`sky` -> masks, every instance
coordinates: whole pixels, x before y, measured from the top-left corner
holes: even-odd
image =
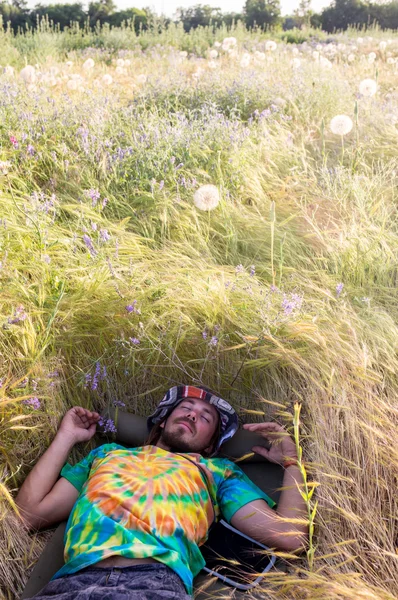
[[[147,6],[151,7],[159,15],[162,13],[171,18],[179,6],[187,8],[198,4],[209,4],[210,6],[219,7],[222,12],[240,12],[245,4],[245,0],[115,0],[116,5],[120,9],[133,6],[137,8],[143,8]],[[291,14],[298,6],[300,0],[280,0],[282,15]],[[312,0],[311,7],[314,12],[319,12],[325,7],[331,4],[331,0]]]

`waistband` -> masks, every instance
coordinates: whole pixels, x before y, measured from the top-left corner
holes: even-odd
[[[171,568],[164,564],[159,562],[158,564],[141,564],[122,566],[97,567],[93,566],[89,566],[82,569],[77,573],[90,571],[91,572],[100,572],[102,573],[116,571],[130,572],[143,571],[152,571],[167,570],[176,573]]]

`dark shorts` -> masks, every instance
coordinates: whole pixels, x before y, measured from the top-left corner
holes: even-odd
[[[36,600],[163,600],[192,600],[191,596],[187,594],[181,578],[171,569],[165,565],[161,564],[147,564],[119,567],[100,568],[96,567],[88,567],[71,575],[64,576],[49,582],[38,594],[32,597]]]

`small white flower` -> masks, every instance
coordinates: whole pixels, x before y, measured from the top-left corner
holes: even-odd
[[[217,48],[221,47],[221,43],[217,41],[215,42],[214,43],[214,47]]]
[[[352,129],[353,125],[351,118],[346,115],[338,115],[331,119],[330,128],[333,134],[337,135],[344,136],[349,133]]]
[[[115,69],[115,73],[119,75],[123,75],[126,74],[126,69],[123,67],[117,66]]]
[[[73,61],[69,60],[66,62],[66,66],[69,68],[71,68],[73,65],[74,64]]]
[[[208,67],[211,69],[217,69],[218,65],[218,63],[216,61],[212,60],[211,59],[208,63]]]
[[[275,51],[277,47],[277,46],[276,42],[272,40],[268,40],[265,44],[265,50],[268,51]]]
[[[113,79],[111,75],[109,74],[104,74],[102,78],[102,83],[105,85],[111,85],[113,81]]]
[[[11,166],[11,163],[8,161],[0,161],[0,173],[3,174],[7,174]]]
[[[72,91],[73,91],[77,90],[78,86],[78,81],[74,79],[72,79],[67,82],[67,88]]]
[[[34,67],[30,65],[25,66],[20,72],[20,75],[23,80],[28,84],[32,84],[36,81],[37,77],[36,76],[36,72]]]
[[[349,62],[353,62],[355,59],[355,55],[352,53],[350,53],[347,57],[347,61]]]
[[[200,67],[198,67],[196,71],[192,73],[192,78],[196,80],[198,80],[202,75],[204,71],[204,69]]]
[[[299,53],[299,51],[297,47],[293,47],[292,50],[292,54],[294,55],[298,55]]]
[[[188,56],[188,52],[186,51],[181,51],[180,50],[179,55],[182,58],[186,58]]]
[[[193,198],[195,206],[201,210],[206,211],[210,211],[217,207],[219,203],[220,199],[218,188],[213,185],[210,184],[201,186],[195,193]]]
[[[291,64],[291,65],[293,69],[297,69],[301,67],[301,59],[296,57],[292,59]]]
[[[387,46],[387,42],[385,41],[381,41],[379,44],[379,48],[381,52],[384,52]]]
[[[358,37],[360,38],[357,38],[357,44],[363,44],[364,41],[362,37]]]
[[[331,61],[325,57],[321,56],[320,57],[319,63],[322,68],[327,69],[331,69],[333,65]]]
[[[375,61],[376,57],[377,56],[375,52],[370,52],[368,55],[368,62],[371,64]]]
[[[285,99],[281,97],[276,97],[272,103],[283,108],[284,107],[285,107],[287,103]]]
[[[89,70],[93,68],[95,64],[94,60],[92,58],[88,58],[83,64],[82,66],[84,70]]]
[[[209,51],[209,57],[210,59],[214,59],[218,57],[218,51],[214,49],[213,49]]]
[[[147,79],[147,75],[143,74],[141,74],[136,77],[136,82],[140,84],[142,84],[146,83]]]
[[[125,67],[129,67],[131,64],[131,60],[129,59],[125,59],[124,61],[124,65]]]
[[[312,53],[312,58],[313,56],[314,60],[318,61],[320,56],[320,55],[319,51],[315,50]]]
[[[371,79],[365,79],[360,82],[359,86],[359,90],[360,94],[367,97],[371,97],[375,95],[377,91],[377,84],[375,80]]]
[[[264,61],[266,57],[265,53],[259,51],[255,51],[254,55],[256,59],[256,60],[260,61]]]
[[[222,50],[227,51],[237,45],[237,39],[234,37],[228,37],[224,39],[222,43]]]
[[[251,57],[249,53],[244,53],[240,61],[240,65],[243,69],[244,68],[248,67],[251,61]]]
[[[124,67],[125,63],[125,60],[121,58],[120,58],[116,60],[116,66],[120,67]]]
[[[14,75],[14,68],[11,66],[8,65],[4,67],[4,74],[8,76],[13,77]]]
[[[387,60],[387,64],[395,64],[395,59],[392,57],[388,57]]]

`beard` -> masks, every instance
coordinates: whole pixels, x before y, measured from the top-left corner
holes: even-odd
[[[192,443],[188,440],[184,440],[180,432],[176,431],[167,431],[166,432],[164,428],[161,435],[162,442],[169,447],[171,452],[195,452],[196,448],[192,446]]]

